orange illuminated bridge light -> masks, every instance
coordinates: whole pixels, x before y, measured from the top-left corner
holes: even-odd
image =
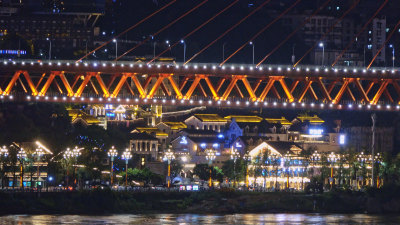
[[[255,107],[298,108],[360,110],[399,110],[400,88],[400,72],[398,68],[390,68],[335,67],[276,65],[266,65],[258,66],[242,64],[226,64],[221,66],[211,63],[194,63],[185,65],[178,63],[159,63],[149,64],[141,62],[87,61],[78,62],[61,60],[48,61],[28,60],[20,60],[10,61],[0,61],[0,100],[5,101],[35,101],[88,103],[145,104],[162,104],[187,106],[234,107]]]

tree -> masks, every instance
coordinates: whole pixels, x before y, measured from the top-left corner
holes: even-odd
[[[233,160],[228,160],[223,163],[222,170],[223,174],[230,180],[239,181],[245,178],[246,174],[246,162],[242,159],[237,159],[236,162]]]
[[[151,183],[154,184],[159,184],[163,181],[162,180],[161,176],[152,172],[147,168],[141,169],[133,168],[135,169],[130,168],[129,167],[127,171],[128,175],[128,182],[137,181],[142,182],[146,185]],[[120,173],[121,177],[121,180],[122,182],[125,178],[126,171]]]
[[[210,167],[207,165],[209,164],[198,164],[194,167],[193,171],[194,171],[193,173],[200,178],[200,179],[205,181],[209,179],[210,175]],[[224,177],[223,171],[219,168],[215,166],[216,167],[211,167],[211,177],[213,180],[217,180],[220,182],[224,181],[223,180],[223,175]]]
[[[311,159],[312,151],[313,153],[313,147],[312,149],[311,147],[306,150],[305,150],[300,153],[300,157],[302,158],[302,163],[304,167],[304,169],[302,175],[302,189],[304,189],[304,176],[308,176],[308,167],[310,163]]]
[[[171,171],[170,170],[171,174],[171,176],[170,177],[172,181],[175,177],[176,177],[180,176],[181,170],[182,172],[183,167],[179,160],[172,160],[170,165]]]

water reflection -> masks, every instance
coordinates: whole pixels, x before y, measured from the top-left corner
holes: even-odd
[[[0,225],[42,225],[65,224],[94,224],[98,225],[109,224],[144,224],[148,225],[153,224],[211,224],[215,225],[220,224],[400,224],[400,216],[390,215],[378,216],[380,215],[351,214],[347,215],[339,214],[243,214],[221,215],[177,214],[141,214],[137,215],[121,215],[99,216],[58,215],[13,215],[0,217]]]

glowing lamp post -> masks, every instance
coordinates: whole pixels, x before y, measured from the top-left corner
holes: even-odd
[[[21,148],[19,152],[17,154],[17,158],[19,159],[20,163],[20,187],[23,188],[23,162],[26,158],[27,156],[26,152]]]
[[[286,170],[287,176],[287,183],[286,188],[289,188],[289,182],[290,168],[291,156],[289,152],[285,154],[283,160],[284,158],[285,165],[287,172]]]
[[[365,152],[361,152],[357,157],[358,161],[360,162],[361,166],[364,166],[365,162],[366,162],[368,157],[363,153]],[[364,179],[362,177],[362,184],[364,183]]]
[[[233,159],[234,165],[234,187],[236,187],[236,163],[237,159],[240,157],[240,154],[237,149],[233,149],[232,147],[231,156],[232,161]]]
[[[3,166],[5,160],[8,156],[9,153],[7,148],[5,147],[7,146],[2,146],[4,147],[0,148],[0,158],[1,166],[1,170],[2,172],[4,168],[4,164]],[[3,189],[4,180],[3,182],[4,175],[2,178],[1,176],[1,188]]]
[[[66,187],[68,191],[69,183],[69,166],[70,162],[74,156],[74,151],[69,148],[67,148],[63,155],[63,157],[66,162]]]
[[[116,150],[113,145],[112,147],[108,152],[108,156],[110,157],[111,161],[111,168],[110,173],[111,183],[110,183],[112,186],[113,182],[113,163],[114,159],[118,154],[117,150]]]
[[[379,172],[379,166],[382,161],[382,157],[380,153],[377,153],[374,157],[374,161],[371,163],[377,163],[378,168],[377,169]],[[378,185],[375,187],[379,188],[380,184],[379,173],[378,173],[376,185]]]
[[[330,185],[332,190],[333,182],[333,178],[334,180],[333,174],[333,170],[334,164],[338,161],[336,160],[340,159],[340,155],[336,155],[336,154],[332,152],[328,155],[327,159],[328,161],[331,165],[331,173],[330,180],[331,178]]]
[[[211,149],[207,149],[205,150],[206,156],[207,161],[208,159],[208,163],[210,168],[209,185],[210,189],[212,186],[212,166],[211,168],[213,160],[216,158],[216,154],[215,150]]]
[[[314,176],[314,171],[317,164],[320,160],[321,159],[321,155],[316,151],[311,155],[311,159],[313,166],[313,174]]]
[[[39,148],[36,149],[34,153],[34,154],[37,158],[37,187],[38,187],[40,175],[40,162],[41,158],[44,154],[44,153],[43,149],[39,147]]]
[[[132,157],[132,155],[130,151],[128,150],[130,149],[126,149],[124,153],[123,153],[121,157],[122,157],[123,160],[125,160],[126,168],[125,170],[126,174],[125,181],[125,185],[127,188],[127,186],[128,170],[127,172],[128,168],[128,162]]]
[[[249,167],[248,165],[250,161],[251,163],[252,158],[249,154],[245,154],[243,157],[244,161],[245,159],[246,165],[246,179],[245,184],[246,182],[246,188],[250,187],[249,186]]]
[[[75,146],[75,147],[72,151],[72,157],[73,157],[75,164],[77,161],[77,156],[78,158],[81,154],[80,150],[82,150],[77,148],[79,147]],[[75,179],[76,169],[78,167],[74,166],[74,175],[73,173],[74,177],[73,175],[74,179],[74,184],[76,184],[76,177]]]
[[[175,159],[174,153],[169,149],[164,153],[164,155],[163,160],[168,162],[168,169],[167,186],[169,189],[170,185],[171,180],[170,182],[171,169],[170,166],[172,160]]]

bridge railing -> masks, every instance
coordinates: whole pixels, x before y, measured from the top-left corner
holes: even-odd
[[[253,64],[227,63],[222,66],[223,68],[230,69],[234,68],[235,69],[261,68],[265,70],[280,70],[284,71],[293,69],[293,65],[287,64],[264,64],[257,67]],[[76,60],[51,60],[29,59],[0,59],[0,62],[3,62],[0,66],[4,65],[5,63],[28,64],[36,64],[43,63],[41,64],[68,65],[72,65],[76,64]],[[131,65],[140,65],[144,66],[147,65],[147,62],[135,61],[120,61],[98,60],[85,60],[77,63],[90,66],[88,65],[94,66],[92,65],[100,66],[104,64],[106,65],[125,66],[129,67]],[[312,65],[299,65],[295,68],[305,70],[309,69],[311,71],[320,70],[322,71],[326,69],[331,70],[335,70],[346,71],[350,72],[355,69],[358,71],[366,71],[368,70],[364,67],[350,66],[338,66],[330,67],[332,66]],[[217,68],[221,68],[218,63],[192,63],[186,64],[179,62],[155,62],[150,65],[165,65],[183,67],[188,66],[202,68],[206,67],[209,68],[215,67]],[[371,67],[368,71],[373,71],[373,70],[382,71],[382,70],[389,71],[400,71],[400,67]]]

